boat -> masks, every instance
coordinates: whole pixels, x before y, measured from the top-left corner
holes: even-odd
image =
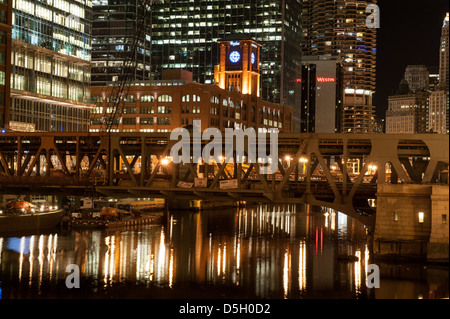
[[[41,206],[38,210],[38,206],[23,201],[17,202],[15,201],[0,205],[0,233],[4,233],[23,232],[56,228],[61,221],[64,215],[64,210],[56,207],[47,207]]]

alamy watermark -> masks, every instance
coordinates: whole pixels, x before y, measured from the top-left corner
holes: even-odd
[[[380,288],[380,269],[378,265],[374,264],[370,264],[367,266],[366,287],[369,289],[378,288],[376,289]]]
[[[371,4],[366,7],[366,13],[370,13],[366,20],[366,24],[367,28],[372,29],[381,27],[380,16],[380,10],[379,6],[374,4]]]
[[[179,141],[171,148],[170,155],[174,164],[200,163],[204,162],[209,163],[229,163],[232,159],[235,163],[242,164],[253,164],[260,163],[260,174],[266,175],[273,174],[278,170],[278,135],[279,133],[277,129],[271,129],[266,132],[256,132],[254,128],[240,129],[235,129],[229,128],[225,130],[225,137],[218,128],[208,128],[202,134],[201,129],[201,121],[195,119],[193,122],[192,139],[191,132],[185,128],[180,128],[173,130],[170,136],[171,141]],[[204,147],[202,151],[202,141],[210,141]]]
[[[70,289],[76,288],[76,289],[80,288],[80,269],[78,265],[74,264],[69,264],[66,268],[66,273],[70,273],[66,278],[65,283],[67,288]]]

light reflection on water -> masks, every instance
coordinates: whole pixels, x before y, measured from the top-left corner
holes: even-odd
[[[386,287],[376,291],[369,291],[365,285],[370,256],[364,226],[343,214],[332,210],[306,206],[274,206],[263,205],[237,210],[219,210],[198,213],[178,212],[168,215],[167,224],[114,231],[86,230],[61,231],[50,234],[39,234],[23,237],[0,238],[0,286],[3,298],[74,298],[74,292],[64,287],[67,264],[78,264],[83,279],[81,292],[83,297],[109,297],[154,298],[159,296],[158,291],[164,291],[164,297],[212,298],[217,297],[265,298],[407,298],[428,297],[430,289],[424,269],[414,270],[417,276],[385,279]],[[359,261],[353,262],[338,260],[343,256],[357,256]],[[413,293],[395,289],[404,284],[413,288]],[[443,274],[448,276],[448,268]]]

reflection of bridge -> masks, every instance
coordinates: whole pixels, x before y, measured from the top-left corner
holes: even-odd
[[[437,135],[335,134],[279,134],[279,170],[273,175],[260,175],[260,164],[213,163],[208,165],[186,164],[175,165],[166,160],[175,141],[170,141],[168,133],[114,133],[110,135],[102,135],[98,133],[5,133],[0,135],[0,192],[14,194],[85,195],[93,193],[97,196],[130,197],[162,197],[172,199],[202,200],[215,201],[232,200],[252,202],[303,203],[334,208],[362,220],[361,213],[371,214],[372,210],[367,199],[375,197],[378,183],[398,183],[429,184],[448,183],[449,139],[447,135]],[[194,180],[200,176],[207,177],[208,181],[206,187],[195,187]],[[233,180],[234,186],[225,190],[220,184],[225,180]]]

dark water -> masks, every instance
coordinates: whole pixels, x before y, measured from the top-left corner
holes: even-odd
[[[364,226],[343,214],[328,209],[306,206],[269,206],[265,205],[232,210],[219,210],[198,213],[178,212],[169,214],[165,224],[112,231],[88,230],[59,230],[54,232],[16,237],[0,237],[0,298],[6,299],[45,298],[193,298],[253,298],[296,299],[300,298],[377,299],[422,299],[448,297],[448,267],[435,267],[417,264],[379,264],[381,271],[380,289],[366,289],[367,266],[372,262]],[[81,277],[80,289],[68,289],[64,283],[68,274],[66,267],[71,264],[79,266]],[[342,256],[357,256],[359,261],[342,260]]]

